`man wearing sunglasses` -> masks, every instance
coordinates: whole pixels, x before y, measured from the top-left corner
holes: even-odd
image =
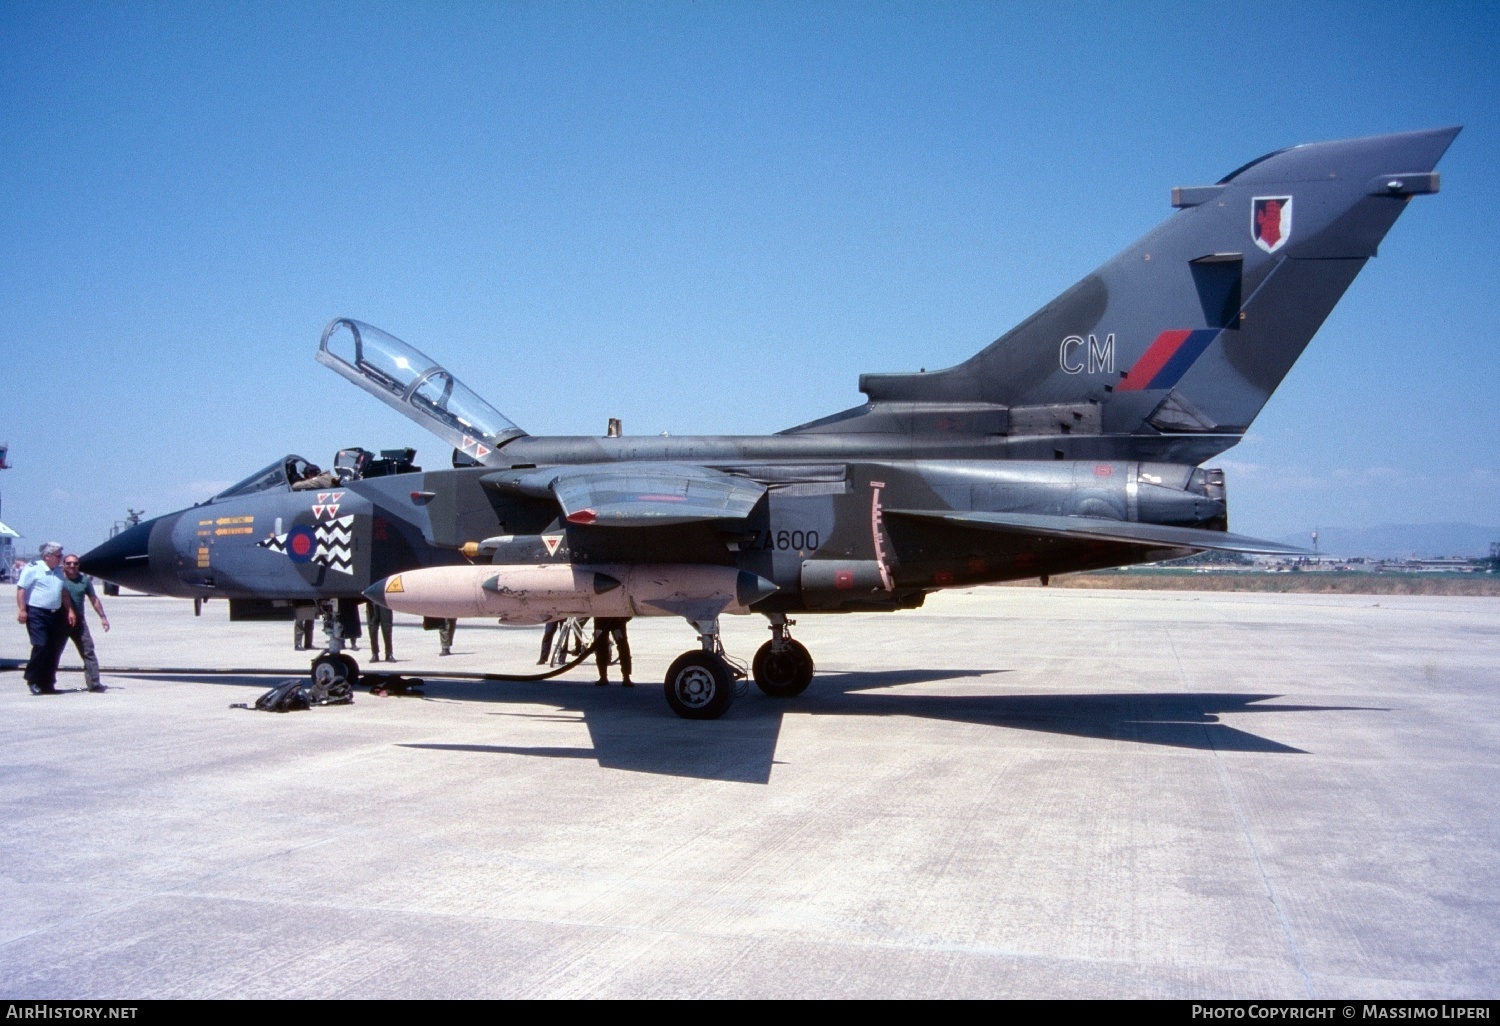
[[[40,546],[40,558],[28,565],[22,573],[16,591],[17,621],[26,625],[32,648],[24,676],[32,695],[56,694],[56,672],[61,651],[76,620],[75,614],[58,568],[62,558],[62,546],[56,542],[46,542]]]
[[[65,556],[62,561],[63,583],[77,617],[68,633],[83,661],[86,685],[90,692],[102,692],[107,690],[100,679],[100,669],[86,616],[85,598],[95,610],[105,631],[110,629],[109,620],[93,587],[93,578],[80,572],[79,556],[72,554]]]

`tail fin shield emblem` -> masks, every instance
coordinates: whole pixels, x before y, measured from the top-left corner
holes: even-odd
[[[1274,253],[1284,246],[1289,238],[1292,227],[1292,196],[1254,197],[1252,201],[1252,219],[1251,232],[1256,245],[1267,253]]]

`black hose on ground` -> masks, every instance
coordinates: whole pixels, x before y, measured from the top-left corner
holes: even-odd
[[[210,668],[141,666],[137,667],[101,667],[101,673],[116,675],[139,675],[154,674],[196,676],[272,676],[305,675],[307,671],[301,670],[255,668]],[[567,664],[543,673],[525,674],[472,673],[468,672],[430,673],[421,675],[438,678],[489,681],[520,682],[538,682],[552,678],[575,668],[596,651],[599,639],[584,648],[578,656]],[[0,660],[0,671],[24,669],[26,660]],[[381,676],[380,672],[361,669],[361,681],[367,676]],[[58,672],[81,672],[82,667],[60,667]]]
[[[607,635],[597,638],[582,651],[573,661],[555,669],[543,673],[523,675],[486,673],[477,675],[477,679],[491,681],[524,682],[536,682],[550,679],[576,667],[596,651],[598,644],[607,643]]]

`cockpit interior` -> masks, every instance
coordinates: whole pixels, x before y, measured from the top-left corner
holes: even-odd
[[[420,472],[422,468],[414,463],[415,448],[382,449],[378,454],[359,447],[341,449],[335,456],[331,470],[326,471],[300,455],[290,454],[274,462],[217,494],[207,501],[213,502],[273,490],[285,491],[298,490],[299,483],[303,487],[334,487],[357,480],[406,473]]]

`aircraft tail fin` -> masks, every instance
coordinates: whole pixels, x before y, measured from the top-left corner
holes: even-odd
[[[1008,410],[1012,433],[1030,420],[1049,421],[1045,411],[1069,411],[1084,429],[1107,435],[1228,435],[1213,451],[1228,447],[1248,427],[1413,196],[1438,191],[1436,164],[1461,129],[1453,127],[1291,147],[1254,160],[1212,186],[1173,189],[1174,215],[975,356],[957,366],[927,374],[863,374],[859,386],[873,404],[979,404]],[[848,415],[838,416],[797,430],[834,430]]]

